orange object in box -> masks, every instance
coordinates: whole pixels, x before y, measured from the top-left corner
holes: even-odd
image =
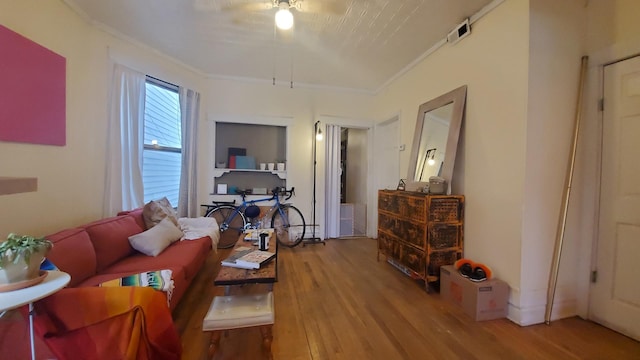
[[[489,320],[503,318],[507,316],[508,305],[509,287],[507,283],[498,279],[492,279],[479,282],[474,282],[464,277],[451,265],[447,265],[440,268],[440,292],[443,298],[448,301],[461,306],[465,312],[477,321]]]

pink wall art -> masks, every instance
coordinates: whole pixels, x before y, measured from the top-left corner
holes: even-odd
[[[0,88],[0,141],[65,146],[66,140],[66,59],[55,53],[5,27],[0,24],[0,80],[2,84]]]

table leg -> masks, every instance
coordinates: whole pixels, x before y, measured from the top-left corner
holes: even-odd
[[[209,355],[209,359],[212,359],[215,354],[215,353],[219,348],[221,333],[221,331],[213,331],[211,335],[208,354]]]
[[[262,345],[264,353],[265,351],[269,360],[273,359],[273,357],[271,351],[271,345],[273,340],[272,325],[265,325],[260,327],[260,331],[262,335],[263,341]]]
[[[29,322],[30,334],[30,338],[31,360],[35,360],[35,350],[34,343],[33,322],[33,315],[34,317],[33,303],[29,303],[28,307],[29,309]]]
[[[231,286],[227,285],[226,285],[224,289],[224,294],[225,296],[229,296],[231,291]]]

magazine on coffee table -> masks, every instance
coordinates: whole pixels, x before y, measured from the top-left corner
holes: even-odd
[[[238,247],[230,256],[220,262],[224,266],[239,268],[246,269],[254,269],[253,267],[246,265],[242,265],[237,263],[238,259],[252,252],[254,250],[249,247]]]
[[[253,269],[259,269],[261,265],[266,263],[275,257],[276,254],[271,252],[259,250],[255,250],[248,253],[237,259],[235,263],[240,266],[245,266],[249,267]]]

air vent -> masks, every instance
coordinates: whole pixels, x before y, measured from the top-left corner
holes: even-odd
[[[457,43],[459,41],[470,34],[470,27],[468,18],[458,25],[447,35],[447,39],[448,43],[453,44]]]

